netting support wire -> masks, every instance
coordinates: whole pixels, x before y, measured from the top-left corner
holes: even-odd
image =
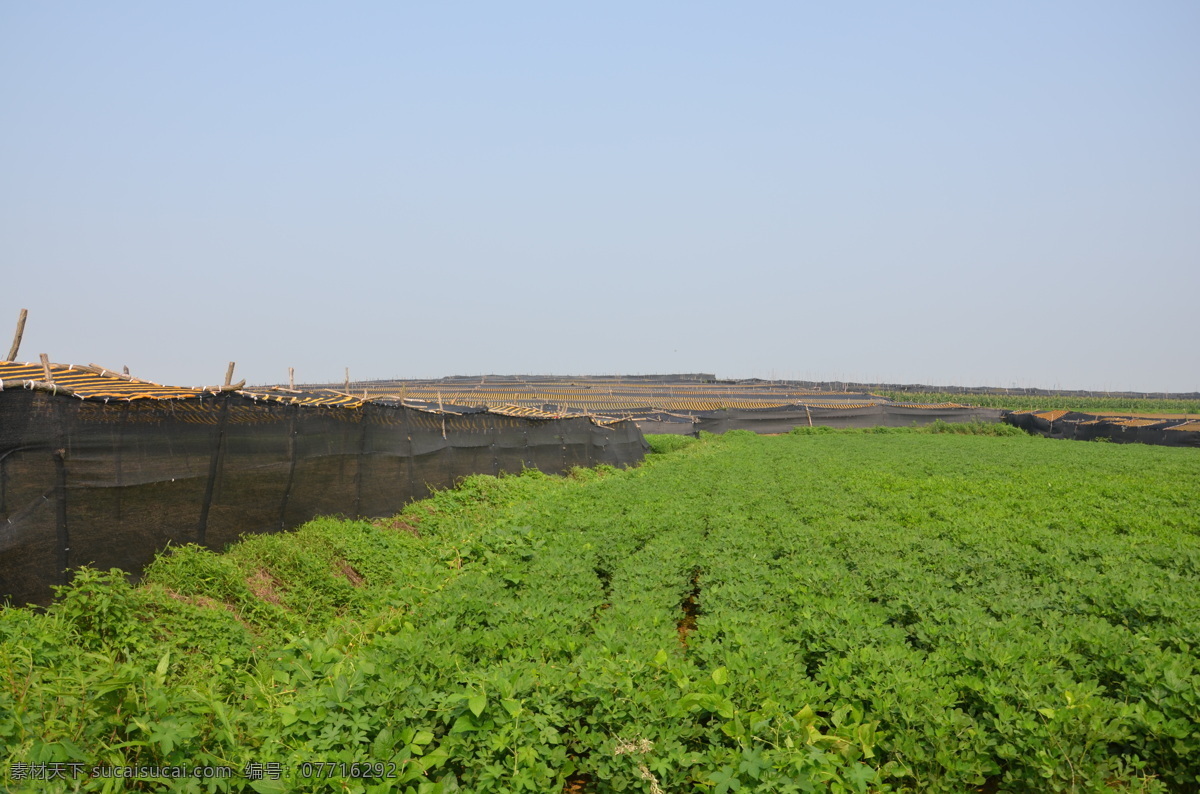
[[[357,456],[357,463],[355,477],[355,494],[354,517],[358,518],[362,516],[361,508],[363,483],[364,479],[364,466],[366,455],[368,424],[367,410],[365,406],[359,410],[358,417],[360,428]]]
[[[286,517],[288,503],[292,492],[297,461],[297,415],[300,409],[298,404],[291,404],[286,410],[290,413],[288,428],[288,446],[289,468],[280,510],[280,530],[286,529]]]
[[[498,476],[499,472],[499,462],[496,450],[496,436],[497,430],[496,425],[495,416],[488,413],[484,413],[485,431],[489,439],[489,447],[492,459],[491,463],[493,476]]]
[[[123,495],[125,483],[123,469],[125,442],[125,436],[133,403],[129,400],[119,406],[121,417],[117,427],[117,441],[113,449],[113,455],[115,482],[115,511],[118,522],[122,520]]]
[[[223,458],[224,438],[231,397],[226,396],[223,400],[218,423],[214,447],[210,459],[209,471],[199,518],[197,533],[197,544],[205,545],[208,516],[217,478]]]
[[[57,543],[59,550],[59,570],[63,576],[63,584],[68,584],[71,578],[69,553],[70,545],[67,521],[65,449],[59,448],[53,453],[56,477],[55,492],[56,525]]]
[[[416,455],[413,448],[412,428],[411,415],[414,409],[405,409],[402,404],[401,410],[401,414],[403,418],[403,432],[407,441],[408,447],[408,463],[406,467],[408,476],[410,498],[416,498],[417,490],[417,478],[415,461]]]

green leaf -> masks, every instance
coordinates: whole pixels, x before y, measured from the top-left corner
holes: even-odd
[[[164,754],[170,754],[183,737],[185,733],[176,720],[169,718],[153,725],[150,734],[150,740],[158,744],[162,750]]]
[[[759,780],[763,771],[770,768],[770,763],[762,757],[762,748],[753,748],[755,749],[743,751],[743,759],[739,766],[739,772],[747,775],[754,780]]]
[[[449,732],[451,734],[455,734],[466,733],[481,730],[477,722],[466,715],[460,715],[456,719]]]
[[[165,681],[170,662],[170,651],[168,650],[163,655],[158,662],[155,673],[155,679],[158,685],[162,686]]]
[[[714,794],[723,794],[741,789],[741,783],[735,770],[729,767],[725,767],[713,774],[712,781]]]
[[[711,675],[714,684],[719,685],[724,685],[728,679],[728,669],[724,666],[720,666],[713,671]]]
[[[384,727],[378,733],[372,743],[372,751],[375,757],[380,759],[385,758],[395,745],[395,737],[392,729],[388,727]]]
[[[853,786],[855,791],[864,792],[868,791],[868,784],[875,782],[877,778],[877,772],[872,768],[864,764],[859,763],[852,766],[846,771],[846,777]]]
[[[480,717],[485,709],[487,704],[487,696],[483,692],[470,697],[468,700],[468,706],[471,711],[476,717]]]

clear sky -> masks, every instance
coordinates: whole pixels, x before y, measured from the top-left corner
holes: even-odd
[[[378,378],[490,373],[595,374],[705,371],[730,376],[1156,391],[1200,391],[1200,3],[1186,2],[312,3],[0,2],[0,343],[6,350],[20,307],[31,310],[20,358],[124,366],[145,379],[188,386],[219,382],[230,359],[250,382],[309,381]]]

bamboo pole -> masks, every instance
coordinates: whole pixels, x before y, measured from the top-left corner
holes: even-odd
[[[106,377],[110,377],[128,381],[134,380],[131,376],[110,370],[94,363],[86,365],[75,365],[76,369],[89,372]]]
[[[345,376],[344,389],[347,393],[349,392],[350,378],[350,372],[348,367],[345,367]]]
[[[106,368],[94,363],[90,363],[86,365],[73,365],[74,369],[90,372],[101,376],[114,378],[135,383],[140,383],[152,385],[162,385],[156,383],[131,376],[128,372],[128,367],[123,367],[124,372],[120,373]]]
[[[8,354],[7,361],[15,361],[22,338],[28,312],[27,309],[21,309],[12,345]]]
[[[294,371],[294,367],[288,367],[288,379],[289,389],[295,390]]]
[[[19,379],[7,379],[5,380],[0,380],[0,391],[19,389],[23,389],[48,392],[57,395],[78,396],[74,390],[51,382],[41,381],[34,381]]]
[[[47,354],[43,353],[39,355],[43,368],[46,382],[50,383],[54,383],[54,380]]]
[[[242,390],[246,384],[246,380],[242,379],[236,383],[226,383],[221,386],[202,387],[201,392],[220,393],[238,391]]]
[[[347,392],[340,391],[333,389],[324,389],[323,391],[334,395],[346,397],[357,401],[358,399],[356,396]]]
[[[228,365],[224,382],[224,387],[228,387],[232,385],[232,379],[236,363],[237,362],[231,361]]]

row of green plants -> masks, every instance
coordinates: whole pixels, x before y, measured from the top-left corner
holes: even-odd
[[[638,469],[575,470],[568,476],[473,477],[380,523],[321,518],[294,533],[248,538],[220,555],[188,545],[163,555],[135,588],[118,572],[81,571],[51,608],[0,610],[0,789],[18,791],[619,792],[729,792],[1194,791],[1200,783],[1200,517],[1200,461],[1191,449],[1058,443],[1021,434],[989,436],[967,426],[878,432],[804,428],[786,436],[650,437],[654,451]],[[210,766],[233,770],[231,777],[121,780],[87,774],[92,767]],[[85,771],[69,780],[32,780],[28,775],[74,763]]]
[[[882,391],[879,395],[898,402],[935,403],[952,402],[992,408],[1015,410],[1068,410],[1084,413],[1168,413],[1200,415],[1200,401],[1195,400],[1084,396],[1051,396],[961,393]]]
[[[1013,425],[996,422],[979,421],[949,423],[938,419],[928,424],[896,427],[878,426],[863,428],[834,428],[826,426],[796,426],[789,432],[793,435],[872,434],[877,435],[942,434],[996,436],[1025,436],[1027,432]]]

